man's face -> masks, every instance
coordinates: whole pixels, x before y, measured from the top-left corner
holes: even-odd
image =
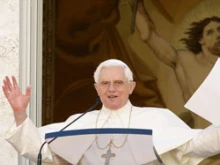
[[[99,78],[98,83],[95,84],[95,87],[100,98],[102,102],[105,106],[106,107],[112,110],[115,110],[120,108],[126,104],[128,100],[129,96],[133,91],[133,90],[135,87],[135,82],[129,82],[125,75],[124,70],[122,67],[107,67],[101,69]]]
[[[213,22],[211,22],[207,25],[206,26],[203,31],[203,36],[201,40],[200,39],[200,44],[210,52],[213,54],[220,56],[220,23],[212,21]]]

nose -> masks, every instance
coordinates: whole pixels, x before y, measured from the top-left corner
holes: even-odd
[[[220,35],[220,30],[218,29],[216,33],[217,38],[219,39]]]
[[[108,90],[111,91],[115,91],[116,89],[115,85],[113,84],[115,83],[109,83]]]

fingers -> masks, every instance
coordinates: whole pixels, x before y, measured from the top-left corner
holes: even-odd
[[[8,99],[9,94],[13,92],[13,93],[17,92],[15,93],[18,94],[20,93],[20,90],[16,79],[15,76],[12,76],[12,83],[7,75],[6,77],[5,75],[5,79],[3,80],[3,84],[2,89],[4,93],[4,94]],[[31,86],[28,86],[26,90],[26,91],[25,95],[28,96],[30,96],[31,90]]]
[[[11,90],[12,86],[10,81],[8,77],[7,75],[3,81],[3,85],[2,88],[5,96],[7,97],[9,94]]]
[[[128,3],[130,6],[133,12],[134,9],[135,11],[136,4],[138,6],[138,10],[142,11],[140,12],[144,11],[144,0],[132,0],[128,1]]]
[[[8,76],[6,76],[6,81],[8,88],[10,91],[14,89],[14,88]]]
[[[4,87],[6,86],[2,86],[2,89],[5,96],[8,97],[8,93],[9,94],[7,89]]]
[[[14,89],[10,80],[8,76],[6,76],[4,80],[4,85],[7,90],[13,90]]]
[[[14,76],[12,76],[13,87],[14,89],[18,89],[18,87],[19,89],[18,84]]]
[[[25,94],[26,96],[30,96],[31,90],[31,86],[28,86],[26,89],[26,93]]]
[[[131,0],[127,2],[129,3],[129,4],[132,10],[133,10],[134,6],[133,8],[134,4],[134,0]]]
[[[3,84],[2,89],[4,93],[4,94],[8,99],[9,94],[15,89],[18,88],[18,85],[16,80],[14,76],[12,76],[12,83],[7,75],[6,77],[5,75],[5,79],[3,80]]]

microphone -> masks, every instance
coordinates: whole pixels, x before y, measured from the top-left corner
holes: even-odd
[[[97,98],[95,104],[88,109],[83,113],[71,122],[59,131],[60,132],[61,132],[65,129],[71,125],[87,113],[93,110],[93,108],[95,108],[100,102],[100,98]],[[47,142],[45,140],[44,143],[41,145],[38,155],[37,165],[41,165],[42,163],[42,150],[44,146]],[[57,137],[55,137],[49,141],[48,144],[52,143],[53,141],[57,139]]]

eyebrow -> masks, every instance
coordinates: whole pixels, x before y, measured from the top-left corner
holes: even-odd
[[[211,29],[208,29],[206,32],[206,34],[209,34],[215,30]]]

